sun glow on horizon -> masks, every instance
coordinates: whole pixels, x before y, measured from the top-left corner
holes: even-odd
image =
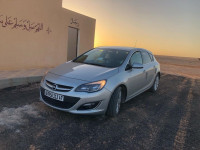
[[[120,0],[74,0],[63,0],[63,7],[80,13],[85,15],[90,16],[96,19],[96,27],[95,40],[94,47],[103,46],[123,46],[136,47],[145,48],[152,51],[155,55],[181,56],[186,57],[193,57],[200,58],[200,32],[199,30],[200,22],[199,18],[200,10],[198,6],[200,6],[200,1],[196,0],[192,2],[186,0],[180,1],[176,0],[162,1],[155,0],[149,1],[142,0],[128,1],[125,2]]]

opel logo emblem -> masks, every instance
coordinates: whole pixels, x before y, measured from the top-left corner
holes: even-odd
[[[53,85],[52,86],[52,90],[56,90],[57,89],[57,85],[55,84]]]

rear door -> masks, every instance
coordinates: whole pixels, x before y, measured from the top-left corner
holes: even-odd
[[[149,85],[153,82],[155,75],[155,66],[152,59],[151,58],[148,52],[144,51],[140,52],[142,53],[143,63],[145,74],[145,82],[146,80],[145,87],[151,86]]]

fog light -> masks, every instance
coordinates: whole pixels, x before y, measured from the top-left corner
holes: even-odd
[[[92,102],[90,103],[86,103],[82,105],[77,109],[79,110],[85,110],[92,109],[98,106],[100,102]]]

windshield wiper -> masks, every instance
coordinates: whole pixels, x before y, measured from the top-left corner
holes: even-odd
[[[99,64],[93,63],[84,63],[86,64],[98,66],[105,67],[107,66]]]
[[[82,62],[74,61],[75,63],[79,63],[91,65],[99,66],[103,67],[107,67],[108,68],[107,66],[100,64],[92,63]]]

